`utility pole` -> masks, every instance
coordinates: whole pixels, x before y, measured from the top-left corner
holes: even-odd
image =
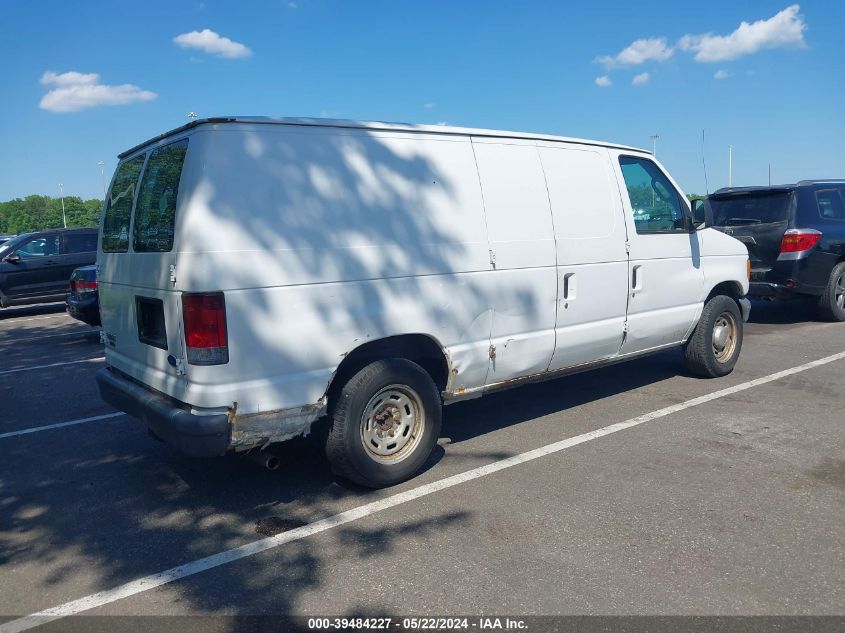
[[[768,183],[770,187],[772,182],[771,177],[771,164],[769,161],[768,168]]]
[[[730,145],[728,146],[729,150],[729,178],[728,187],[732,186],[732,153],[733,147],[734,146]]]
[[[63,200],[63,184],[59,182],[58,186],[60,190],[60,194],[62,210],[63,224],[64,228],[67,228],[66,217],[65,212],[65,208]]]
[[[97,163],[100,168],[101,174],[101,184],[103,195],[103,200],[105,201],[106,194],[105,190],[104,177],[104,161],[101,160]]]
[[[653,143],[653,157],[656,158],[656,144],[657,140],[661,137],[656,133],[649,136]]]

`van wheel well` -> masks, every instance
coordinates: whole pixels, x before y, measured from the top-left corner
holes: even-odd
[[[713,288],[705,300],[705,304],[712,298],[719,295],[724,295],[730,297],[739,304],[739,300],[743,295],[741,287],[737,282],[731,281],[726,281],[718,284]]]
[[[446,356],[441,346],[429,336],[420,334],[409,334],[383,338],[363,344],[348,353],[338,367],[327,391],[328,406],[330,411],[336,399],[336,394],[350,378],[367,365],[375,361],[390,358],[401,358],[414,362],[425,370],[431,377],[440,392],[445,390],[448,378],[449,366]]]

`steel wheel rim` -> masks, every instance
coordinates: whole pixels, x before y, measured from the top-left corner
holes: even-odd
[[[382,388],[369,400],[363,411],[361,422],[361,440],[369,457],[378,463],[397,463],[413,453],[419,444],[425,429],[425,410],[418,394],[406,385],[393,384]]]
[[[837,279],[834,291],[834,299],[836,304],[841,310],[845,308],[845,272]]]
[[[733,314],[726,311],[718,316],[714,324],[712,335],[712,343],[714,356],[719,363],[727,363],[732,357],[736,348],[738,326]]]

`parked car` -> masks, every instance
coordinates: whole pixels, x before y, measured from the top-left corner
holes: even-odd
[[[845,321],[845,180],[804,180],[795,184],[761,187],[737,187],[720,189],[706,198],[702,210],[713,227],[741,241],[747,246],[752,266],[752,274],[749,294],[756,297],[782,299],[801,297],[814,299],[822,319]]]
[[[723,376],[732,370],[741,351],[744,319],[748,316],[748,254],[743,244],[712,229],[696,230],[684,194],[649,152],[614,144],[524,133],[309,119],[225,118],[192,122],[121,154],[105,207],[99,260],[99,293],[107,367],[96,376],[104,400],[143,421],[157,437],[194,456],[254,450],[316,430],[336,474],[367,486],[388,486],[418,473],[436,444],[441,424],[441,405],[683,345],[691,371],[704,376]]]
[[[69,282],[70,291],[66,299],[66,310],[74,318],[93,326],[99,326],[101,322],[100,317],[97,285],[96,264],[75,269],[71,275]]]
[[[0,246],[0,307],[58,301],[64,300],[68,289],[69,278],[74,269],[83,265],[93,264],[96,260],[97,242],[97,228],[75,228],[71,229],[54,229],[23,234],[12,239]]]

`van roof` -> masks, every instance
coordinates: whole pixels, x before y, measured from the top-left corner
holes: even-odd
[[[433,134],[476,136],[559,141],[588,145],[607,147],[647,153],[652,153],[639,148],[608,142],[525,132],[517,132],[433,125],[350,120],[341,119],[269,117],[251,116],[232,116],[198,119],[152,138],[118,155],[118,158],[122,159],[151,144],[189,129],[208,124],[260,124],[363,129],[378,131],[403,131]]]

